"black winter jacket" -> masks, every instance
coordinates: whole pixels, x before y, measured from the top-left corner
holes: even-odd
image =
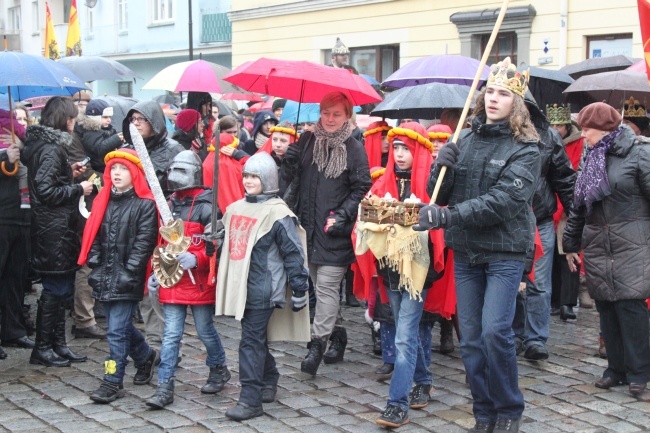
[[[106,128],[102,128],[101,123],[83,114],[79,114],[76,122],[74,131],[81,142],[84,152],[91,158],[90,165],[92,169],[98,172],[103,173],[105,169],[104,157],[110,152],[122,146],[122,142],[114,128],[110,125]]]
[[[286,302],[286,284],[278,284],[279,279],[284,275],[291,289],[298,292],[304,292],[308,290],[308,272],[304,262],[304,257],[300,239],[296,230],[298,223],[294,217],[286,216],[285,218],[275,221],[271,230],[258,240],[252,250],[247,285],[246,309],[265,309],[274,307],[283,308]],[[248,196],[244,199],[250,202],[264,201],[275,196],[267,195]]]
[[[30,210],[20,208],[21,204],[19,187],[18,174],[11,176],[6,175],[0,170],[0,225],[17,226],[29,227],[30,223]],[[7,171],[12,171],[15,165],[9,164],[6,152],[0,152],[0,162],[5,162]]]
[[[135,104],[127,114],[123,122],[123,133],[125,141],[129,143],[129,147],[133,148],[129,126],[131,116],[136,111],[142,114],[149,122],[154,131],[154,135],[145,139],[144,141],[148,151],[158,179],[163,191],[167,191],[167,171],[174,157],[184,149],[179,143],[168,137],[164,114],[159,104],[154,101],[144,101]]]
[[[563,206],[567,211],[571,209],[573,197],[573,191],[576,175],[571,163],[565,150],[562,138],[558,132],[552,128],[545,116],[534,101],[527,97],[526,102],[533,122],[540,137],[539,145],[541,161],[540,174],[533,199],[533,208],[537,225],[543,224],[552,221],[553,216],[557,209],[557,203],[556,194]]]
[[[79,268],[77,261],[81,246],[80,234],[78,229],[81,216],[78,210],[79,198],[83,196],[83,188],[78,184],[74,184],[73,175],[66,148],[71,145],[73,139],[70,134],[40,125],[32,125],[27,128],[25,147],[22,153],[22,160],[28,170],[28,177],[32,214],[31,224],[32,266],[37,273],[44,275],[62,275],[74,272]]]
[[[569,216],[563,238],[563,248],[565,252],[579,252],[582,248],[584,255],[584,262],[588,290],[593,299],[600,301],[614,301],[636,299],[647,299],[650,295],[650,140],[642,137],[637,137],[629,127],[622,126],[623,132],[611,145],[606,154],[607,173],[612,194],[593,204],[591,215],[586,215],[586,207],[573,208]]]
[[[207,147],[203,139],[200,138],[196,139],[194,133],[189,134],[181,129],[177,128],[172,137],[175,140],[186,150],[193,150],[200,158],[202,162],[207,158],[208,152]],[[192,142],[195,141],[200,145],[200,149],[197,152],[192,146]]]
[[[158,232],[158,215],[154,201],[139,198],[133,188],[125,193],[119,194],[112,192],[105,214],[88,256],[87,264],[92,270],[87,282],[93,289],[93,298],[102,301],[142,301],[147,276],[147,264],[156,245]]]
[[[531,207],[533,195],[540,171],[539,147],[536,142],[517,142],[508,123],[485,124],[485,115],[473,119],[471,130],[463,130],[459,139],[460,154],[455,169],[447,171],[436,204],[449,206],[451,220],[445,232],[445,244],[455,252],[455,260],[475,264],[504,260],[525,261],[526,255],[534,246],[535,218]],[[432,194],[441,166],[434,163],[427,187],[428,194]]]
[[[347,167],[339,177],[331,179],[326,178],[313,162],[313,153],[316,137],[311,133],[304,133],[298,142],[299,153],[296,157],[291,152],[284,156],[280,173],[282,194],[288,189],[294,180],[295,196],[286,195],[285,199],[290,208],[294,209],[307,235],[309,264],[336,266],[347,266],[356,261],[351,240],[351,233],[357,218],[359,203],[372,186],[366,152],[362,144],[350,137],[345,141],[347,148]],[[336,222],[326,233],[324,229],[327,218],[336,218]]]

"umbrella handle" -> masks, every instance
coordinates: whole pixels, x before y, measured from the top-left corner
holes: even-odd
[[[475,76],[456,129],[452,138],[451,142],[457,142],[459,136],[465,122],[468,113],[483,70],[491,53],[491,50],[505,16],[509,2],[509,0],[503,0],[503,2],[496,22],[486,46],[479,66]],[[431,199],[430,203],[434,204],[438,195],[447,170],[447,166],[442,166],[441,170],[436,183]]]

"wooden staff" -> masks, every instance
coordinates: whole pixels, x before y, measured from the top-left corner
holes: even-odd
[[[509,2],[509,0],[503,0],[503,2],[499,14],[492,32],[484,51],[480,64],[475,76],[468,96],[461,115],[455,132],[451,141],[456,143],[464,124],[477,87],[484,68],[491,51],[494,41],[495,41],[506,13]],[[430,204],[434,204],[438,195],[445,175],[447,170],[447,166],[442,166],[431,198]]]

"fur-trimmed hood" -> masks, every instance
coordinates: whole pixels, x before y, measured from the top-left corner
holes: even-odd
[[[77,127],[81,128],[85,130],[94,131],[100,131],[102,126],[100,121],[93,119],[85,114],[79,113],[76,119],[75,129]]]
[[[565,146],[571,143],[580,139],[581,137],[581,131],[576,124],[572,122],[570,125],[569,132],[566,138],[563,138],[563,142]]]
[[[71,134],[49,127],[41,125],[32,125],[27,127],[26,134],[25,148],[22,152],[22,157],[28,160],[32,157],[39,148],[45,145],[59,145],[65,148],[69,147],[73,142],[73,138]]]

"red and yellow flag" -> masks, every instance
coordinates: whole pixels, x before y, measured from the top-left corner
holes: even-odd
[[[45,3],[46,9],[46,16],[45,39],[45,43],[44,56],[53,60],[56,60],[60,58],[60,54],[56,37],[49,7],[48,2]]]
[[[640,22],[642,40],[643,42],[644,56],[646,63],[646,71],[648,75],[650,83],[650,0],[638,0],[638,7]]]
[[[80,27],[78,17],[77,8],[76,4],[77,4],[76,0],[72,0],[70,9],[68,31],[67,35],[66,48],[66,56],[81,56],[82,52]]]

